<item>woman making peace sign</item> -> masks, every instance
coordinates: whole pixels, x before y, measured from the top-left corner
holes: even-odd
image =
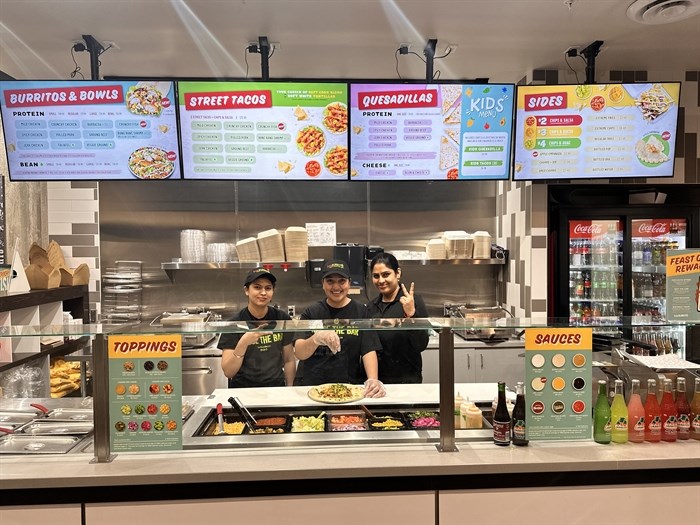
[[[380,294],[366,305],[373,318],[401,319],[406,318],[428,318],[427,308],[422,298],[414,293],[414,282],[408,289],[400,282],[401,272],[397,259],[391,253],[380,253],[373,258],[369,266],[372,279]],[[384,383],[422,383],[422,361],[421,352],[427,347],[429,336],[427,330],[378,330],[382,348],[378,353],[379,365],[379,379]]]

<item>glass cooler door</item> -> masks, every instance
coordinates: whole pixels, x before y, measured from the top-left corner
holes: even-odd
[[[575,326],[586,326],[607,325],[596,329],[596,333],[617,332],[609,326],[619,324],[622,313],[623,230],[622,221],[614,219],[592,220],[576,219],[568,221],[569,231],[569,316],[571,324]]]
[[[634,330],[633,338],[656,347],[657,354],[679,353],[679,357],[684,358],[685,334],[682,330],[674,330],[668,327],[649,328],[649,322],[660,321],[666,318],[666,255],[668,250],[686,249],[687,219],[635,219],[631,220],[632,268],[632,313],[633,319],[648,326]]]

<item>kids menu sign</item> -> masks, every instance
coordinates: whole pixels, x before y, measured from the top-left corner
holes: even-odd
[[[173,82],[136,81],[4,81],[0,83],[0,100],[10,179],[14,181],[165,179],[180,178],[174,85]]]
[[[166,335],[110,336],[108,340],[109,364],[109,409],[111,450],[115,452],[177,450],[182,449],[182,410],[181,361],[182,353],[181,334]]]
[[[592,354],[592,328],[531,328],[526,330],[525,339],[526,374],[526,419],[527,437],[531,440],[574,440],[591,438],[592,426],[591,384],[592,380],[591,364]]]

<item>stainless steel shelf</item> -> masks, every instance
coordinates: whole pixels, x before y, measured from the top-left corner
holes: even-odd
[[[400,260],[399,262],[401,266],[418,266],[441,265],[505,265],[507,261],[506,259],[427,259],[425,260]]]
[[[161,268],[166,271],[181,270],[225,270],[252,269],[264,267],[294,269],[295,268],[305,268],[305,262],[246,262],[248,263],[234,262],[219,263],[211,262],[194,263],[172,262],[167,263],[161,263]],[[507,259],[432,259],[430,260],[403,260],[399,261],[402,266],[454,265],[504,265]]]
[[[277,268],[285,268],[289,269],[296,268],[305,268],[305,262],[227,262],[223,263],[211,262],[193,263],[172,262],[168,263],[161,263],[161,268],[168,271],[175,270],[225,270],[252,269],[264,267]]]

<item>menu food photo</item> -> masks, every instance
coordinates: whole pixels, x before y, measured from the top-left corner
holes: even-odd
[[[518,86],[516,120],[514,180],[536,180],[590,178],[673,177],[676,134],[679,111],[680,82],[666,83],[605,84],[557,86]]]
[[[511,135],[513,121],[514,85],[478,84],[351,84],[350,102],[351,108],[351,178],[357,180],[504,180],[510,177]]]
[[[15,181],[180,179],[176,110],[173,103],[175,95],[173,81],[0,81],[0,101],[10,179]]]
[[[184,172],[187,179],[272,180],[342,180],[348,177],[348,132],[347,85],[342,83],[266,82],[178,82]]]

